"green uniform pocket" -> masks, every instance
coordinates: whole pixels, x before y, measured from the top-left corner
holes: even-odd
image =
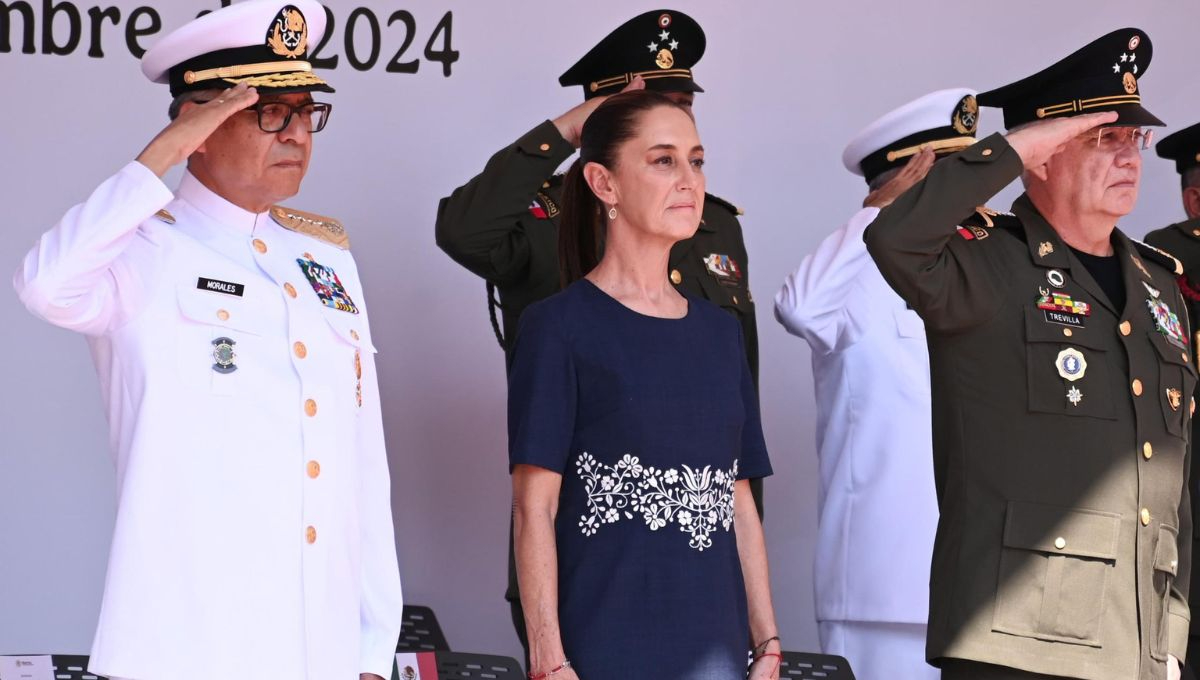
[[[1099,632],[1106,601],[1107,583],[1115,566],[1121,516],[1113,513],[1010,501],[1007,512],[1000,559],[992,630],[999,632],[1042,640],[1101,647]]]
[[[1046,321],[1045,311],[1031,307],[1025,309],[1028,406],[1030,412],[1069,416],[1114,419],[1115,415],[1111,378],[1111,367],[1105,347],[1109,341],[1103,336],[1112,330],[1095,327],[1075,328]]]
[[[1158,540],[1155,551],[1153,581],[1155,596],[1154,603],[1151,613],[1150,654],[1155,660],[1166,661],[1169,653],[1169,610],[1170,596],[1178,568],[1178,547],[1177,543],[1178,529],[1163,524],[1159,529]]]
[[[1172,435],[1182,438],[1186,437],[1190,414],[1191,397],[1196,384],[1196,374],[1190,363],[1188,352],[1170,343],[1162,334],[1151,331],[1149,339],[1161,358],[1159,366],[1160,386],[1157,397],[1161,403],[1161,411],[1164,417],[1166,430]]]

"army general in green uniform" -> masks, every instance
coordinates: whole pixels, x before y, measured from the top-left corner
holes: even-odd
[[[521,314],[529,305],[559,291],[558,230],[561,207],[561,177],[555,170],[576,151],[583,122],[605,97],[628,88],[644,87],[659,91],[690,108],[695,94],[703,91],[693,78],[692,68],[703,54],[706,42],[703,30],[693,18],[674,10],[654,10],[635,17],[612,32],[558,79],[562,86],[582,85],[585,102],[552,121],[546,120],[492,156],[481,173],[440,201],[436,226],[437,245],[457,262],[486,281],[493,327],[509,358]],[[678,243],[670,252],[669,277],[673,285],[715,303],[740,321],[751,371],[757,381],[758,347],[755,309],[749,288],[748,259],[735,206],[707,193],[701,223],[695,237]],[[505,596],[512,603],[515,629],[525,645],[525,628],[510,551],[509,586]],[[752,480],[755,499],[761,515],[762,493],[761,480]],[[494,316],[498,305],[502,323]]]
[[[1182,262],[1184,272],[1178,280],[1193,325],[1200,316],[1200,123],[1171,134],[1154,147],[1158,156],[1175,161],[1181,180],[1181,198],[1188,219],[1148,233],[1144,241],[1169,252]],[[1196,651],[1200,649],[1200,621],[1193,620],[1189,638],[1193,653],[1186,662],[1192,678],[1199,677]],[[1194,495],[1200,485],[1197,467],[1193,465],[1188,488]],[[1191,609],[1200,609],[1200,589],[1192,588],[1189,595]],[[1191,538],[1191,550],[1194,565],[1198,545],[1195,532],[1200,527],[1193,518],[1193,534]],[[1192,420],[1192,441],[1193,447],[1197,437],[1196,420]],[[1193,353],[1198,338],[1193,334]]]
[[[1173,258],[1128,238],[1114,225],[1135,205],[1147,127],[1163,124],[1142,106],[1138,80],[1148,70],[1152,45],[1142,30],[1125,29],[1106,35],[1038,74],[978,96],[979,105],[1003,108],[1008,135],[993,135],[934,166],[926,178],[881,212],[864,237],[887,282],[924,318],[930,347],[935,476],[940,512],[932,565],[927,657],[948,679],[1069,677],[1096,680],[1162,679],[1175,674],[1185,653],[1190,616],[1187,600],[1192,524],[1187,486],[1191,399],[1196,382],[1183,299],[1174,279],[1179,265]],[[959,229],[960,219],[1020,176],[1026,189],[1007,215],[981,217]]]

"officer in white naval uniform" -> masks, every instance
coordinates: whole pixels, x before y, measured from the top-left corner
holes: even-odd
[[[922,321],[885,282],[866,250],[862,235],[881,208],[925,175],[937,156],[955,152],[974,142],[978,111],[971,89],[950,89],[931,93],[888,113],[861,131],[846,148],[842,160],[850,172],[865,177],[871,190],[861,209],[820,244],[787,279],[775,299],[776,318],[787,330],[810,344],[818,414],[817,441],[820,473],[819,532],[814,565],[816,612],[822,651],[846,657],[859,680],[937,678],[939,672],[924,662],[930,560],[938,515],[933,478],[928,355]]]
[[[33,314],[87,336],[107,407],[119,500],[104,597],[90,665],[91,672],[134,680],[340,680],[390,676],[400,627],[402,602],[390,504],[390,488],[372,340],[359,278],[344,229],[335,221],[274,204],[295,195],[309,163],[312,137],[327,121],[330,106],[312,102],[312,92],[333,92],[309,67],[304,50],[322,39],[324,8],[312,0],[249,0],[201,17],[162,39],[142,60],[148,78],[171,84],[173,121],[145,150],[70,211],[28,253],[14,279],[20,298]],[[174,193],[159,178],[185,158],[189,167]]]

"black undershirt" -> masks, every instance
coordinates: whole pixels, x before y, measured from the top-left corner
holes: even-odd
[[[1115,254],[1105,257],[1092,255],[1071,247],[1071,250],[1076,257],[1085,267],[1106,295],[1119,314],[1123,312],[1126,302],[1126,292],[1120,262]]]

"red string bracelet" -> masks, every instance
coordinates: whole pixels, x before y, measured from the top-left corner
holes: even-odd
[[[756,658],[755,657],[755,662],[761,661],[765,658],[769,656],[773,656],[779,660],[779,661],[775,663],[779,663],[781,667],[784,662],[784,656],[777,651],[765,651]]]
[[[571,662],[568,660],[564,660],[560,665],[550,670],[540,674],[535,674],[531,672],[527,675],[530,680],[543,680],[564,670],[571,667]]]
[[[782,664],[783,657],[781,653],[761,653],[754,661],[756,662],[766,657],[775,657],[777,660],[777,666]]]

